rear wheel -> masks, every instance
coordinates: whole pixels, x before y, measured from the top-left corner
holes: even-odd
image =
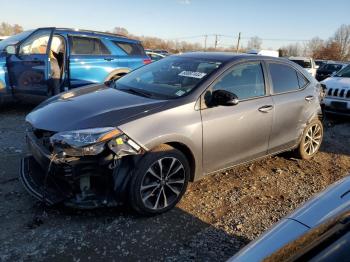
[[[320,147],[323,137],[323,126],[321,121],[317,119],[312,121],[305,127],[301,141],[298,148],[297,149],[297,153],[300,158],[305,159],[311,159],[318,151]]]
[[[173,147],[166,145],[162,145],[146,154],[140,162],[140,165],[136,168],[131,181],[129,191],[129,195],[130,203],[134,210],[143,215],[150,215],[159,214],[167,211],[174,207],[179,201],[186,190],[188,182],[190,171],[189,163],[183,153]]]

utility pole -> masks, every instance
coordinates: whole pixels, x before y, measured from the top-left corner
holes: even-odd
[[[236,52],[238,53],[239,52],[239,48],[241,36],[241,32],[239,32],[237,43]]]
[[[219,35],[215,34],[215,39],[214,48],[216,49],[217,48],[218,40],[218,36]]]
[[[207,47],[207,39],[208,35],[204,35],[204,51],[206,51]]]

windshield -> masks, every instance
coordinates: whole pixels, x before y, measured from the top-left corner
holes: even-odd
[[[347,65],[347,66],[338,72],[335,76],[338,77],[350,77],[350,65]]]
[[[296,63],[302,67],[305,68],[311,68],[311,61],[309,60],[290,60]]]
[[[7,46],[17,44],[17,43],[25,38],[30,35],[33,31],[34,30],[28,30],[13,36],[9,37],[5,39],[0,42],[0,51],[4,51]]]
[[[140,68],[128,74],[117,81],[115,86],[118,89],[152,97],[169,99],[184,96],[197,86],[209,75],[219,68],[222,63],[215,61],[207,61],[194,58],[171,56]]]
[[[340,64],[328,64],[324,65],[321,69],[327,71],[336,72],[334,71],[339,71],[342,67],[342,65]]]

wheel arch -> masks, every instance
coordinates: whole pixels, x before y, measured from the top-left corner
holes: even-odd
[[[184,154],[189,163],[190,167],[190,174],[189,181],[193,182],[195,177],[196,169],[196,163],[194,155],[190,148],[186,145],[180,142],[169,142],[165,143],[162,143],[168,145],[178,150]]]
[[[124,75],[130,72],[131,70],[128,68],[118,68],[120,69],[116,69],[110,72],[105,79],[105,81],[108,81],[112,79],[114,77],[112,76],[120,75]]]

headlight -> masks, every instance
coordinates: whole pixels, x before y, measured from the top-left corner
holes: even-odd
[[[54,145],[58,145],[66,150],[63,150],[69,155],[73,156],[84,155],[95,155],[100,153],[103,151],[105,143],[113,138],[120,136],[123,133],[115,127],[106,127],[104,128],[98,128],[69,131],[61,132],[54,135],[50,138],[50,142]]]

